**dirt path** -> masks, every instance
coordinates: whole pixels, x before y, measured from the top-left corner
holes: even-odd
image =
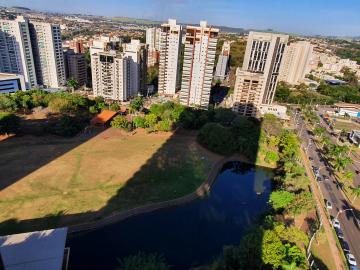
[[[308,158],[301,148],[301,155],[304,162],[305,168],[308,175],[310,179],[311,186],[313,191],[313,194],[317,204],[320,206],[319,209],[322,221],[324,228],[329,244],[331,252],[328,256],[332,256],[336,266],[336,269],[340,270],[342,269],[344,270],[348,268],[343,263],[342,257],[336,245],[336,242],[332,228],[330,224],[329,219],[326,214],[324,208],[324,201],[321,192],[318,188],[316,181],[310,168],[311,167]]]

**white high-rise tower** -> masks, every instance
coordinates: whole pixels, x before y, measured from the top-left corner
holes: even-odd
[[[199,27],[195,26],[187,26],[185,40],[185,45],[183,69],[181,90],[180,93],[180,103],[189,106],[198,106],[203,108],[207,108],[209,104],[211,87],[217,42],[217,40],[219,29],[208,27],[206,21],[201,21]]]
[[[176,20],[169,19],[167,23],[161,25],[160,50],[159,77],[159,87],[158,89],[159,93],[167,95],[173,95],[176,93],[179,82],[179,61],[181,41],[181,26],[176,24]]]

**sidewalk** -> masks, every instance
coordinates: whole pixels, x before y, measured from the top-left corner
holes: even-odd
[[[301,155],[304,162],[305,168],[309,178],[310,178],[310,182],[313,192],[314,197],[316,201],[316,204],[320,206],[319,209],[324,228],[329,244],[331,251],[331,256],[332,256],[336,266],[336,269],[343,270],[348,269],[344,264],[344,262],[338,248],[337,249],[335,237],[327,215],[326,214],[324,208],[324,202],[323,197],[321,193],[318,188],[316,181],[313,176],[310,166],[308,158],[301,147]]]

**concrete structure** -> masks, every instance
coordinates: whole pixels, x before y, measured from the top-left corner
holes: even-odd
[[[80,53],[76,53],[72,50],[69,50],[65,52],[64,57],[65,55],[66,77],[69,79],[74,79],[78,82],[79,86],[82,86],[86,84],[87,78],[87,71],[86,64],[85,55]]]
[[[122,41],[121,39],[117,37],[101,36],[97,39],[92,41],[92,45],[90,47],[90,55],[92,55],[99,52],[112,51],[110,50],[118,51],[120,50],[122,45]]]
[[[17,91],[22,90],[22,91],[26,90],[25,82],[24,77],[23,75],[17,74],[4,73],[0,73],[0,94],[3,93],[13,93]]]
[[[286,106],[272,104],[272,105],[261,104],[258,109],[259,113],[259,116],[262,116],[266,114],[270,114],[274,115],[278,118],[282,120],[290,120],[290,118],[287,114],[287,110]]]
[[[100,96],[106,99],[122,101],[126,101],[130,98],[136,96],[138,92],[131,88],[131,81],[135,79],[131,77],[132,74],[130,70],[131,68],[131,59],[127,58],[124,53],[119,53],[113,52],[101,52],[91,55],[92,76],[93,94],[95,96]]]
[[[252,116],[257,116],[257,108],[262,104],[272,104],[274,97],[279,77],[280,68],[282,63],[283,57],[288,39],[288,35],[283,35],[270,33],[254,32],[250,32],[248,37],[246,50],[242,70],[238,70],[234,92],[233,101],[234,103],[233,110],[243,115]]]
[[[52,88],[59,88],[66,85],[65,71],[65,67],[60,29],[60,25],[41,22],[30,21],[29,27],[30,31],[30,35],[34,58],[37,81],[39,85]]]
[[[358,118],[360,118],[360,105],[347,103],[335,103],[336,111],[337,114],[341,116],[343,116],[347,115],[351,117]]]
[[[229,63],[231,44],[229,41],[225,41],[222,48],[222,51],[219,56],[216,68],[215,77],[213,77],[217,80],[221,80],[221,81],[225,80],[228,74],[229,67]]]
[[[146,43],[148,46],[148,54],[147,63],[148,67],[154,66],[154,65],[159,63],[160,42],[161,36],[161,29],[159,28],[150,28],[146,30]]]
[[[198,106],[202,108],[207,108],[209,104],[211,85],[213,77],[213,72],[218,35],[219,29],[208,27],[206,21],[201,21],[199,27],[195,26],[187,26],[186,31],[183,69],[181,90],[180,93],[180,103],[189,106]]]
[[[237,112],[242,115],[256,117],[258,112],[258,107],[261,103],[261,94],[266,83],[264,75],[260,73],[256,73],[245,71],[240,68],[238,68],[236,72],[236,82],[235,82],[233,98],[234,102],[233,107],[233,111]]]
[[[350,133],[349,137],[350,141],[358,147],[360,148],[360,131],[356,130],[354,130]]]
[[[29,21],[23,17],[19,16],[16,20],[0,20],[0,72],[19,74],[24,77],[27,89],[33,88],[37,86],[37,81],[32,47],[30,39],[29,25]]]
[[[305,75],[311,71],[310,66],[310,61],[312,58],[313,47],[310,42],[306,41],[301,41],[293,43],[286,47],[286,48],[284,57],[280,72],[279,80],[294,85],[300,84],[305,79]]]
[[[84,44],[83,46],[83,41],[80,39],[76,39],[71,41],[70,40],[69,47],[69,48],[73,50],[75,53],[79,53],[83,54],[85,53]]]
[[[57,229],[33,232],[10,235],[4,236],[0,236],[0,253],[1,263],[0,268],[6,270],[52,270],[67,270],[69,252],[66,252],[65,246],[67,234],[67,228],[60,228]]]
[[[125,57],[129,58],[130,64],[130,68],[129,70],[130,74],[130,78],[131,78],[129,87],[131,88],[130,92],[134,94],[134,95],[139,93],[143,95],[147,95],[147,50],[148,46],[142,43],[138,40],[131,40],[131,42],[123,45],[123,50]]]
[[[160,51],[159,72],[159,81],[158,92],[162,94],[171,96],[175,94],[179,86],[179,66],[180,62],[179,60],[180,56],[181,36],[181,26],[176,24],[176,20],[169,19],[168,22],[161,25]]]

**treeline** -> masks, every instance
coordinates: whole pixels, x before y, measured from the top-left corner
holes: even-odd
[[[360,92],[359,88],[355,86],[347,85],[332,86],[322,82],[320,84],[316,91],[309,90],[307,86],[303,85],[297,86],[293,88],[288,84],[283,82],[280,82],[277,87],[275,96],[275,100],[282,103],[299,104],[323,104],[331,105],[339,101],[344,102],[351,103],[360,104]]]
[[[61,92],[51,93],[40,90],[31,90],[29,91],[18,91],[13,94],[4,94],[0,95],[0,111],[6,113],[6,119],[19,119],[15,114],[24,114],[28,113],[33,109],[38,107],[47,108],[50,115],[49,121],[44,127],[44,132],[48,132],[62,136],[74,136],[79,132],[87,125],[92,114],[97,113],[106,106],[102,98],[98,98],[94,100],[89,99],[76,94],[72,94],[65,92]],[[13,126],[5,125],[1,124],[1,133],[9,133],[19,131],[19,121],[12,121]]]
[[[295,134],[284,129],[279,136],[272,137],[272,142],[277,145],[279,153],[279,164],[274,181],[274,191],[271,193],[269,202],[272,207],[272,211],[264,215],[257,225],[253,226],[245,235],[238,246],[230,246],[224,247],[223,254],[219,259],[215,261],[211,268],[213,270],[252,269],[307,269],[306,253],[306,249],[309,243],[309,238],[303,231],[292,225],[286,225],[279,216],[295,216],[308,211],[314,209],[314,204],[313,199],[308,187],[309,183],[305,176],[303,168],[299,162],[299,143]]]

